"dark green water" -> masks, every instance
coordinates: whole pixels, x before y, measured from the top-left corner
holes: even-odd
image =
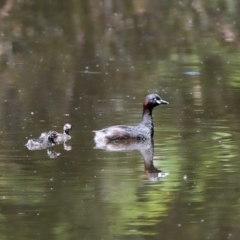
[[[132,1],[93,0],[87,1],[8,1],[1,4],[0,31],[0,230],[1,239],[56,239],[60,240],[79,239],[164,239],[168,240],[239,239],[240,203],[240,85],[239,4],[237,0],[219,1],[148,1],[144,0]],[[153,113],[155,128],[154,144],[109,146],[107,150],[96,148],[93,139],[94,135],[92,131],[116,124],[138,124],[141,120],[142,102],[147,94],[156,92],[171,104],[157,107]],[[60,131],[66,121],[73,125],[72,138],[67,149],[62,145],[55,146],[52,151],[30,151],[24,146],[28,138],[39,136],[41,132],[51,129]]]

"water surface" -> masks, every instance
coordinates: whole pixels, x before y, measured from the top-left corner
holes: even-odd
[[[0,100],[0,145],[0,224],[1,239],[180,239],[239,239],[240,161],[239,157],[240,129],[240,116],[239,104],[240,89],[239,26],[238,1],[230,0],[224,4],[198,1],[189,2],[155,1],[45,1],[25,2],[8,0],[1,8],[0,43]],[[142,113],[142,103],[146,95],[155,92],[171,104],[155,108],[153,112],[155,129],[154,142],[108,146],[103,149],[95,145],[92,131],[116,124],[139,124]],[[60,131],[66,122],[73,124],[72,137],[67,146],[60,144],[49,150],[29,151],[24,145],[28,139],[50,129]]]

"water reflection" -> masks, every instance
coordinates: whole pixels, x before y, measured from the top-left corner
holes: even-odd
[[[158,181],[167,176],[169,173],[163,171],[158,169],[154,166],[153,160],[154,152],[154,140],[152,139],[142,141],[132,140],[119,141],[111,142],[107,143],[102,141],[96,141],[95,139],[95,148],[98,149],[102,149],[108,151],[127,151],[138,150],[141,154],[143,158],[144,162],[144,170],[147,177],[150,181]]]
[[[49,158],[56,158],[62,154],[53,150],[55,149],[51,148],[48,148],[50,149],[47,149],[47,154]]]
[[[54,149],[54,146],[50,148],[47,148],[47,154],[49,158],[56,158],[62,154],[60,152],[56,152]],[[65,151],[70,151],[72,150],[72,146],[71,145],[66,143],[67,142],[63,142],[63,147]],[[57,145],[61,144],[62,143],[57,143]]]

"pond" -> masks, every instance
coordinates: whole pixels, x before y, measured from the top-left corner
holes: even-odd
[[[209,2],[205,1],[129,1],[96,0],[84,1],[17,1],[7,0],[1,5],[0,44],[0,121],[1,125],[0,138],[0,207],[1,239],[176,239],[180,240],[191,239],[239,239],[240,203],[240,110],[238,106],[240,95],[239,3],[235,0]],[[156,107],[153,112],[155,132],[153,140],[142,143],[126,143],[101,146],[95,144],[93,131],[117,124],[137,125],[141,121],[143,100],[149,93],[157,93],[170,104]],[[61,132],[65,123],[72,123],[71,140],[48,149],[32,151],[25,146],[28,139],[37,137],[43,132],[51,130]]]

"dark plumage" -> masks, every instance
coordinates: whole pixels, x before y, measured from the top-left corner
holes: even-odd
[[[155,94],[151,94],[147,96],[146,97],[143,103],[143,113],[142,120],[139,125],[136,126],[118,125],[106,128],[101,130],[95,131],[95,139],[94,137],[95,142],[102,141],[112,141],[119,140],[136,139],[141,140],[153,138],[154,132],[152,113],[153,108],[161,104],[168,104],[168,102],[164,101],[159,95]]]
[[[56,143],[60,143],[65,142],[71,139],[70,132],[72,129],[72,125],[68,123],[66,123],[63,127],[63,133],[57,133],[58,135],[56,139],[55,140]],[[41,134],[39,138],[47,139],[48,138],[48,134],[52,131],[48,132],[45,132]]]

